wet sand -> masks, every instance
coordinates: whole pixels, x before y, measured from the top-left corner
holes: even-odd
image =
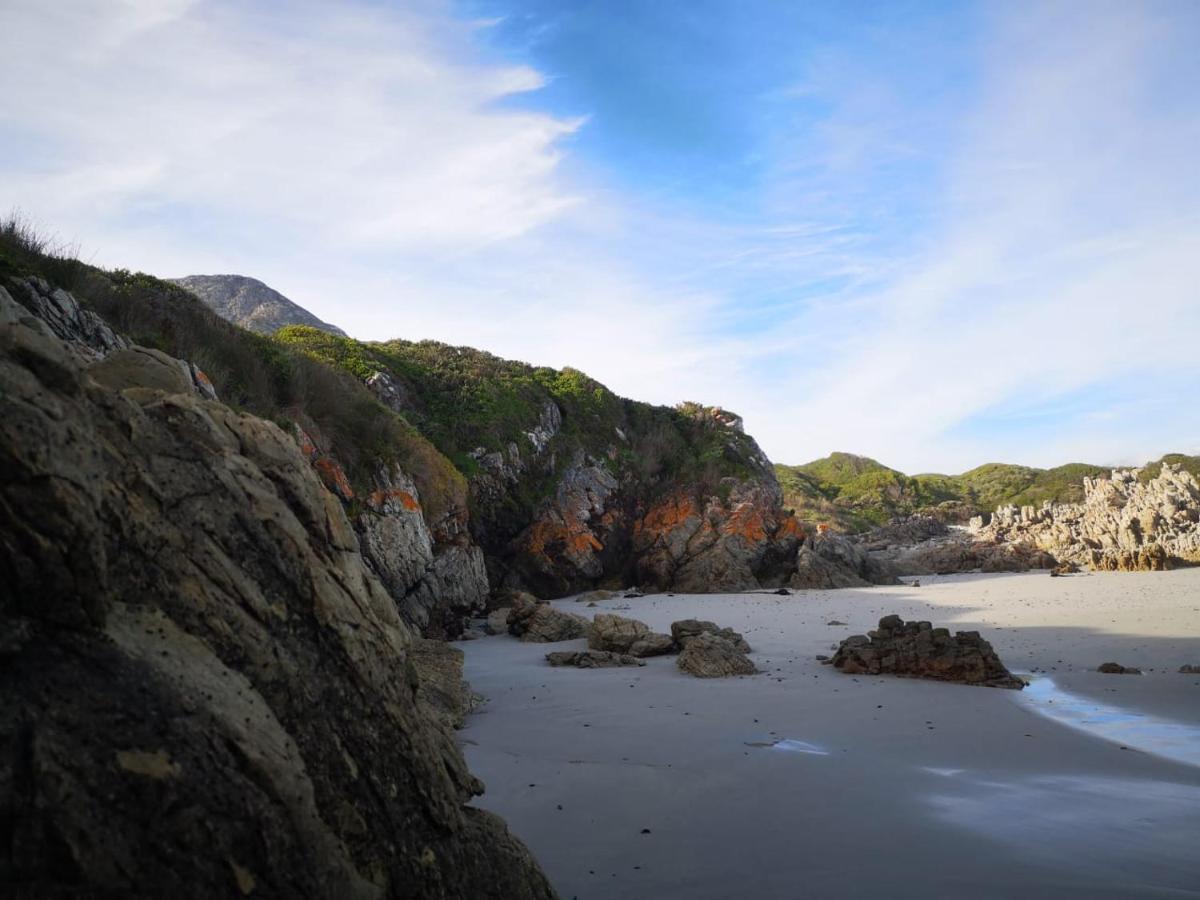
[[[835,892],[837,896],[940,897],[959,892],[975,897],[1200,897],[1200,767],[1191,738],[1200,732],[1200,677],[1175,672],[1184,663],[1200,664],[1200,574],[1200,569],[1165,573],[1101,574],[1052,579],[1043,573],[922,578],[923,586],[770,594],[650,596],[606,601],[591,609],[566,599],[557,605],[582,614],[616,610],[665,631],[676,618],[707,618],[745,633],[762,675],[705,681],[680,673],[673,657],[650,659],[646,667],[599,670],[552,669],[542,659],[547,650],[583,647],[580,641],[547,646],[496,637],[465,643],[467,678],[489,700],[460,733],[471,768],[489,787],[477,804],[500,813],[533,850],[560,892],[566,898],[800,898]],[[1017,692],[893,678],[846,676],[814,660],[843,637],[871,629],[880,616],[893,612],[957,629],[980,629],[1011,669],[1043,676],[1035,690]],[[1105,660],[1143,668],[1142,677],[1094,673]]]

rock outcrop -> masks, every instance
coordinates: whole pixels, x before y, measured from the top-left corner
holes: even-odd
[[[653,632],[644,622],[612,614],[600,613],[593,618],[588,638],[589,649],[625,654],[639,658],[670,653],[677,648],[671,635]]]
[[[525,642],[552,643],[588,637],[592,630],[592,624],[584,617],[576,614],[561,612],[545,601],[526,594],[518,594],[513,597],[512,605],[507,618],[508,631]]]
[[[634,656],[613,652],[588,649],[580,651],[560,651],[548,653],[545,660],[552,666],[558,667],[567,666],[581,668],[603,668],[633,666],[645,666],[644,660]]]
[[[997,509],[986,523],[982,517],[971,520],[971,528],[977,537],[1011,543],[1026,543],[1053,555],[1059,561],[1099,570],[1156,570],[1200,562],[1200,482],[1182,467],[1164,461],[1157,476],[1143,481],[1140,469],[1112,471],[1110,478],[1084,478],[1084,500],[1080,503],[1046,504],[1039,508],[1010,506]]]
[[[1128,667],[1115,662],[1105,662],[1098,666],[1096,672],[1106,674],[1125,674],[1142,675],[1142,670],[1136,667]]]
[[[798,589],[828,589],[867,586],[873,584],[895,584],[896,579],[894,570],[884,562],[867,552],[857,540],[823,528],[809,536],[799,548],[794,572],[788,582],[790,587]]]
[[[723,628],[710,621],[705,620],[687,619],[673,622],[671,626],[671,634],[674,641],[680,648],[686,648],[690,641],[702,634],[712,634],[730,643],[738,650],[743,653],[751,653],[751,648],[742,635],[730,628]]]
[[[287,325],[304,325],[338,335],[345,335],[342,330],[325,322],[257,279],[236,275],[195,275],[172,280],[177,284],[191,292],[222,317],[249,330],[270,334]]]
[[[948,629],[932,627],[929,622],[904,622],[899,616],[891,615],[881,619],[877,629],[867,636],[855,635],[842,641],[830,664],[848,674],[887,674],[1004,688],[1021,689],[1025,683],[1005,668],[989,643],[974,631],[964,631],[951,635]]]
[[[271,422],[244,415],[160,378],[167,365],[150,353],[130,367],[97,369],[97,379],[62,341],[8,317],[0,328],[0,695],[0,880],[18,896],[98,895],[103,896],[550,897],[554,894],[529,854],[495,816],[465,805],[483,787],[468,771],[446,725],[423,701],[417,650],[391,596],[367,564],[341,502],[326,489],[292,437]]]
[[[758,670],[747,654],[732,642],[714,633],[704,632],[690,638],[678,658],[677,665],[683,671],[696,677],[705,678],[726,677],[755,674]]]

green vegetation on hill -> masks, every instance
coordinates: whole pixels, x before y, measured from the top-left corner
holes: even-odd
[[[1083,478],[1107,476],[1113,467],[1074,463],[1046,469],[999,463],[986,464],[959,475],[925,474],[908,476],[870,458],[835,452],[828,457],[798,466],[776,465],[776,473],[785,493],[785,504],[795,509],[801,518],[824,523],[845,531],[862,531],[897,516],[921,512],[960,522],[1005,504],[1041,506],[1045,502],[1077,502],[1083,498]],[[1145,481],[1157,474],[1163,461],[1182,464],[1187,470],[1200,475],[1200,457],[1170,454],[1144,468],[1140,477]]]
[[[36,276],[70,291],[82,305],[97,312],[115,329],[134,341],[195,363],[210,377],[223,403],[288,427],[297,422],[343,465],[353,485],[360,490],[369,486],[371,473],[382,463],[398,462],[412,475],[429,511],[435,518],[448,508],[466,505],[465,478],[412,425],[381,404],[358,380],[278,341],[244,330],[225,321],[184,288],[145,274],[119,270],[108,272],[82,263],[43,241],[24,223],[11,219],[0,224],[0,278]]]
[[[561,410],[562,424],[550,447],[560,458],[580,449],[599,459],[617,475],[629,475],[647,484],[688,480],[719,490],[722,477],[748,475],[748,460],[758,452],[751,438],[715,424],[698,404],[683,404],[677,410],[623,399],[575,368],[558,370],[502,359],[487,352],[430,341],[366,343],[301,326],[280,328],[275,337],[281,344],[343,369],[362,381],[381,371],[391,376],[402,389],[405,416],[466,474],[473,475],[480,470],[474,451],[502,452],[512,443],[527,459],[533,444],[529,435],[539,424],[550,400]],[[524,500],[533,502],[548,485],[542,483]]]

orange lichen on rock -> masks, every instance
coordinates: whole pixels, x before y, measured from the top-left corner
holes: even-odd
[[[354,492],[341,466],[331,458],[325,457],[314,461],[313,465],[327,488],[345,502],[354,498]]]
[[[315,443],[305,430],[296,425],[296,436],[299,443],[301,452],[310,462],[314,462],[319,455],[319,451]]]
[[[368,497],[367,501],[369,506],[377,511],[381,509],[391,501],[397,501],[405,509],[409,511],[419,511],[421,508],[419,503],[413,495],[407,491],[398,488],[374,490]]]
[[[768,528],[767,515],[761,507],[752,503],[743,503],[735,507],[730,514],[721,524],[721,531],[725,534],[739,536],[751,543],[765,541],[772,529]]]
[[[528,551],[535,554],[544,554],[547,548],[562,545],[568,552],[585,553],[603,549],[602,542],[580,521],[539,520],[533,523],[526,532],[523,543]]]
[[[635,525],[635,534],[640,535],[644,533],[659,534],[671,531],[681,526],[689,520],[700,516],[700,510],[694,498],[687,496],[677,496],[653,506]]]
[[[785,515],[780,523],[775,535],[778,538],[795,538],[802,541],[807,537],[807,533],[804,527],[794,515]]]

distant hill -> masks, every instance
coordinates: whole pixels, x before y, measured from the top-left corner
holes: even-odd
[[[870,458],[839,452],[799,466],[775,465],[776,473],[784,491],[785,503],[803,519],[826,524],[847,532],[863,531],[897,516],[920,512],[933,514],[955,523],[1005,504],[1040,506],[1044,501],[1074,502],[1083,498],[1082,478],[1107,475],[1113,467],[1076,463],[1045,469],[999,463],[989,463],[955,476],[932,473],[909,476]],[[1169,454],[1143,468],[1142,480],[1149,480],[1160,470],[1163,461],[1178,463],[1194,474],[1200,474],[1200,456]]]
[[[193,293],[223,318],[250,330],[269,335],[286,325],[304,325],[344,337],[343,330],[325,322],[257,279],[238,275],[194,275],[171,280]]]

